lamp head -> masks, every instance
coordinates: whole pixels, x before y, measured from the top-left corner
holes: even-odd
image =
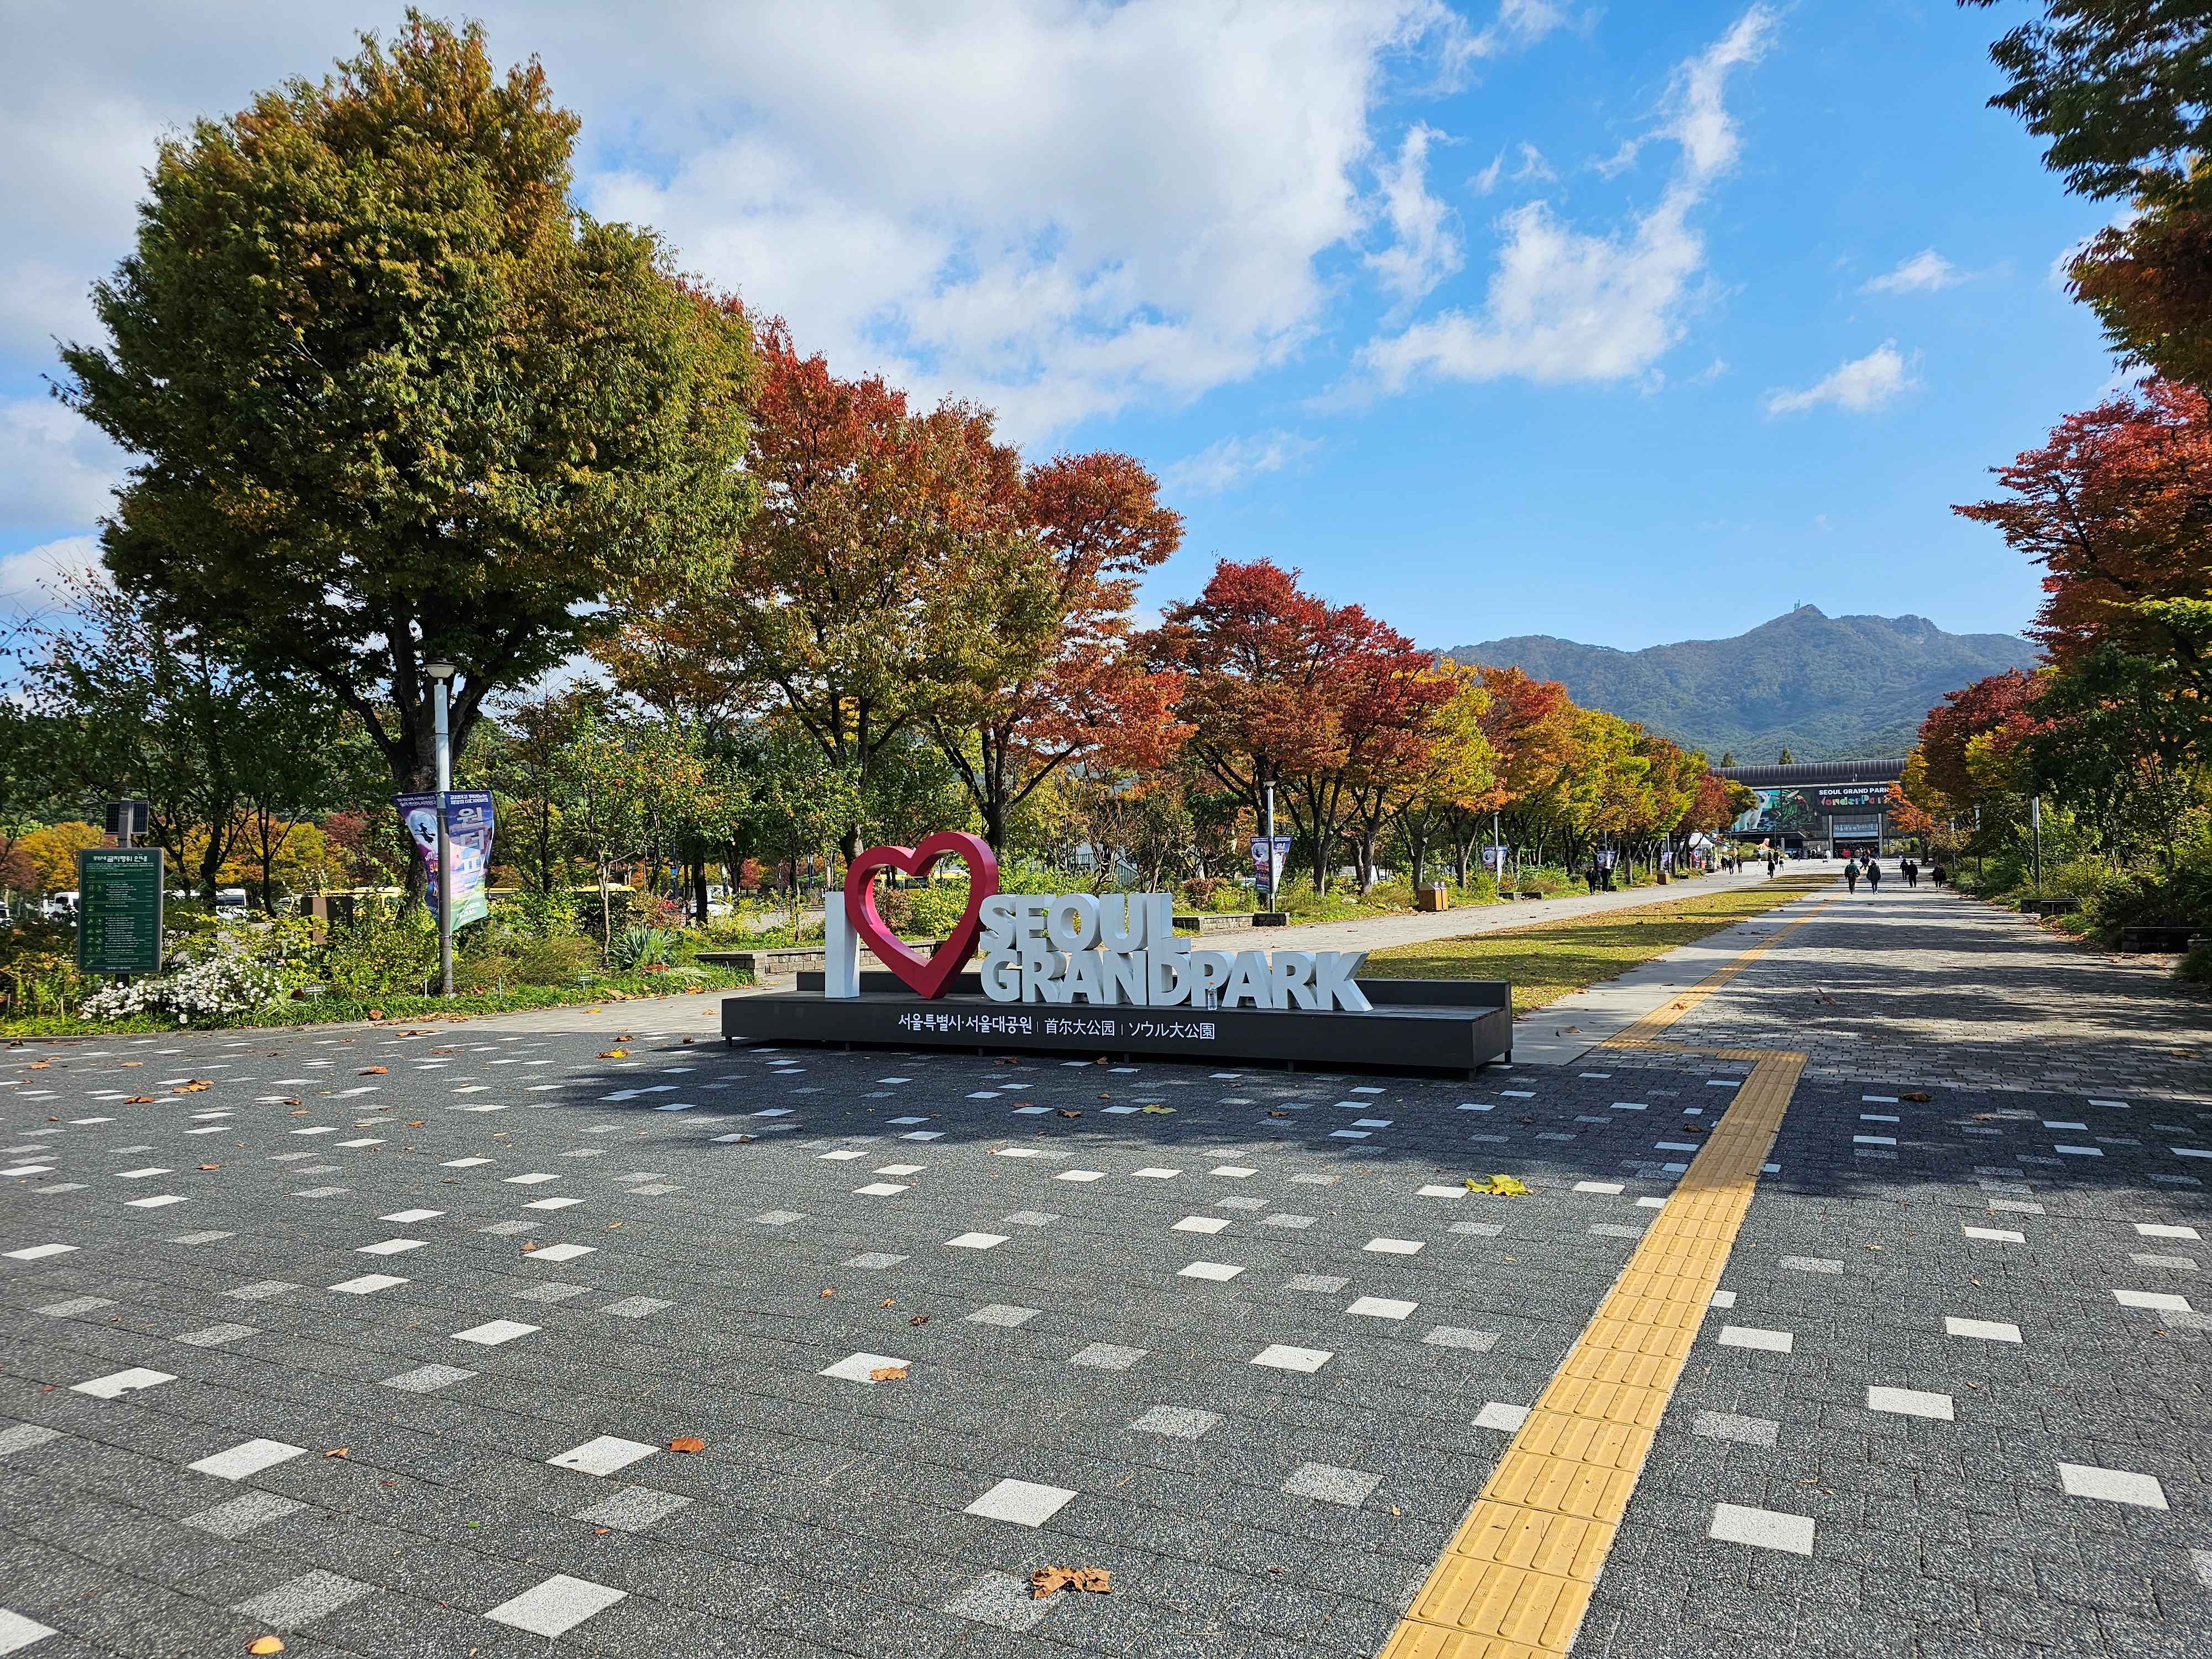
[[[456,665],[451,662],[443,660],[432,660],[424,665],[425,672],[434,680],[443,681],[452,678],[458,672]]]

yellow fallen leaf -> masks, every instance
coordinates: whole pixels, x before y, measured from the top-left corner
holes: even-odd
[[[357,1074],[363,1075],[380,1075],[388,1074],[388,1067],[379,1065],[362,1068]]]
[[[1473,1177],[1465,1178],[1464,1184],[1468,1191],[1497,1195],[1527,1195],[1530,1190],[1519,1178],[1505,1174],[1494,1174],[1481,1182]]]
[[[628,1058],[628,1050],[617,1048],[599,1052],[597,1057],[604,1059]]]
[[[256,1638],[248,1644],[246,1650],[251,1655],[264,1656],[278,1654],[285,1650],[285,1645],[280,1638],[271,1633]]]
[[[212,1079],[191,1079],[177,1086],[176,1092],[183,1093],[204,1091],[212,1086]]]
[[[888,1365],[872,1368],[869,1373],[871,1382],[878,1382],[907,1379],[908,1376],[908,1367],[905,1365]]]
[[[1148,1115],[1173,1115],[1176,1109],[1158,1104],[1147,1104],[1139,1108],[1141,1113]]]
[[[327,1450],[324,1455],[326,1459],[346,1459],[349,1455],[349,1449],[345,1446]]]

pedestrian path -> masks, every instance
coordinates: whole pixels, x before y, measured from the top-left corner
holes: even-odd
[[[2045,930],[2027,917],[1930,885],[1904,889],[1892,879],[1877,893],[1835,891],[1818,916],[1758,966],[1708,999],[1673,1032],[1676,1040],[1704,1046],[1785,1048],[1808,1053],[1808,1078],[1845,1078],[1903,1084],[2186,1095],[2212,1092],[2212,998],[2174,979],[2170,958],[2117,956]]]

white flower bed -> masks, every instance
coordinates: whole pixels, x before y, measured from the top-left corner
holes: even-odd
[[[282,976],[276,969],[240,949],[222,943],[206,957],[165,975],[126,985],[116,984],[87,997],[80,1010],[86,1018],[100,1019],[122,1018],[139,1015],[173,1016],[178,1024],[211,1023],[269,1005],[283,995]]]

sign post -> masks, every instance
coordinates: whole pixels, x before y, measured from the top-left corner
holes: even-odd
[[[83,973],[127,976],[158,974],[161,957],[164,856],[160,848],[83,848],[77,854],[79,896],[76,965]]]

